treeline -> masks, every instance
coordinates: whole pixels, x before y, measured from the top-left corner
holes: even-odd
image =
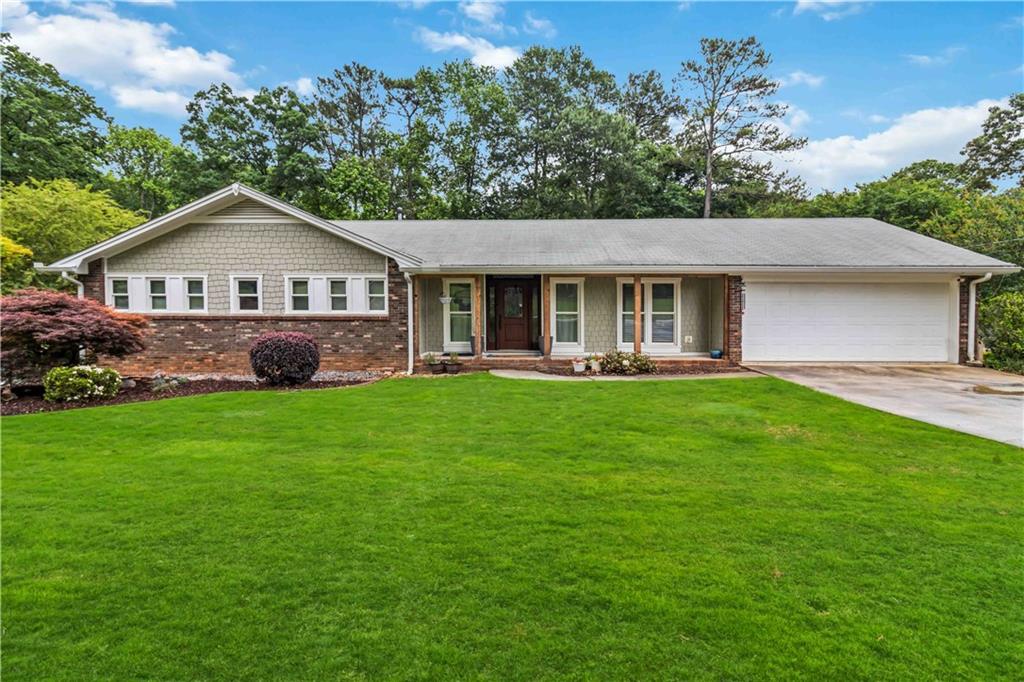
[[[854,190],[809,197],[801,180],[777,171],[761,158],[801,147],[806,141],[785,132],[786,107],[773,101],[779,84],[766,75],[772,58],[753,37],[741,40],[703,39],[699,59],[684,61],[670,84],[654,71],[630,74],[620,82],[577,48],[532,47],[503,72],[459,60],[399,78],[353,62],[317,79],[312,93],[303,97],[288,87],[264,88],[248,97],[221,83],[194,94],[177,143],[149,129],[118,126],[87,92],[4,38],[0,151],[5,194],[2,204],[6,254],[16,247],[31,250],[37,259],[50,260],[238,180],[325,217],[342,219],[405,218],[527,218],[857,215],[873,216],[1015,262],[1023,260],[1021,191],[996,192],[996,183],[1022,176],[1024,95],[1014,95],[1008,108],[994,108],[979,137],[966,146],[962,165],[926,160]]]

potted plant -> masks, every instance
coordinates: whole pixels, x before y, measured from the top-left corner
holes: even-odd
[[[461,368],[461,362],[458,353],[452,352],[448,355],[448,359],[445,363],[447,373],[458,374]]]
[[[723,356],[723,351],[720,349],[712,349],[710,352],[710,357],[713,359],[721,359]]]
[[[572,359],[572,366],[574,373],[582,373],[586,370],[587,362],[586,358],[580,357],[576,357]]]
[[[601,373],[601,355],[596,353],[588,356],[587,361],[588,361],[589,369],[595,373]]]
[[[445,365],[432,353],[427,353],[424,359],[432,374],[443,374],[445,371]]]

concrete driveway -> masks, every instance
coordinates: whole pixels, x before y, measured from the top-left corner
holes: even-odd
[[[750,368],[873,408],[982,437],[1024,447],[1024,377],[982,368],[945,365],[783,365],[753,364]]]

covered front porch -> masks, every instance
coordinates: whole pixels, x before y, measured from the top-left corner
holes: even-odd
[[[558,274],[483,273],[477,274],[418,274],[414,278],[417,357],[459,354],[463,361],[485,367],[512,367],[563,363],[565,359],[617,349],[650,354],[661,363],[730,364],[728,297],[729,278],[723,274]]]

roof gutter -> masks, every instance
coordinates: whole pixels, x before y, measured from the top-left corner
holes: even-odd
[[[976,291],[977,285],[988,281],[992,279],[994,273],[988,272],[983,276],[970,281],[968,297],[969,297],[967,353],[968,357],[968,362],[976,362]]]
[[[834,274],[846,273],[869,274],[929,274],[954,276],[959,275],[1012,274],[1022,270],[1017,266],[911,266],[807,266],[724,264],[706,265],[585,265],[566,266],[550,265],[459,265],[423,264],[415,267],[401,267],[402,271],[414,274],[477,274],[484,272],[491,274],[637,274],[724,274],[771,273]]]
[[[84,299],[84,284],[70,276],[67,271],[61,271],[60,275],[62,279],[76,285],[77,291],[77,297],[80,299]]]

